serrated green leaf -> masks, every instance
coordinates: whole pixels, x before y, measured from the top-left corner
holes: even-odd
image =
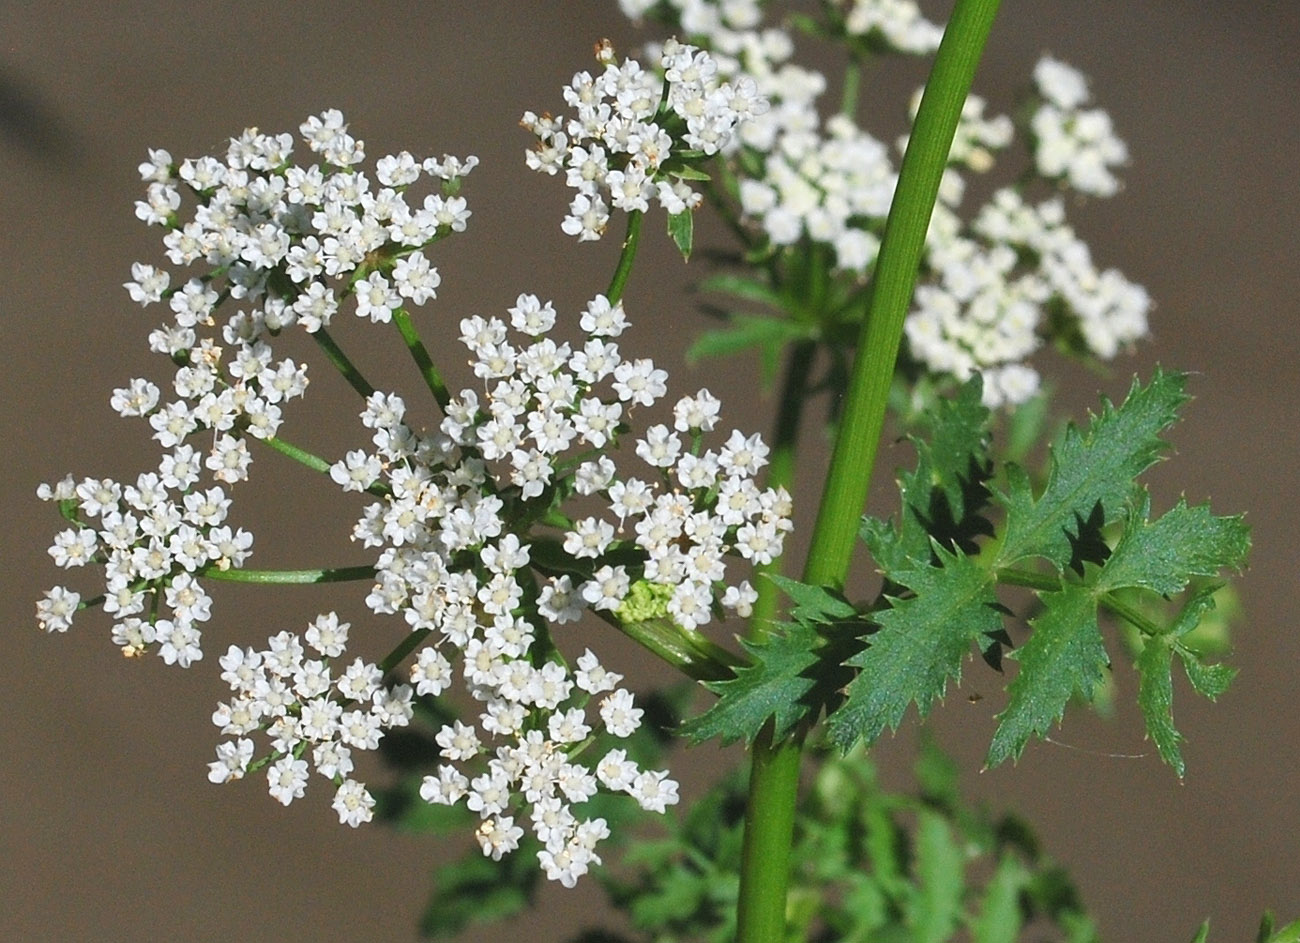
[[[856,609],[841,593],[819,586],[804,583],[777,573],[771,573],[767,576],[796,604],[790,614],[792,619],[810,625],[824,625],[856,618],[858,614]]]
[[[860,738],[871,744],[887,726],[896,730],[910,703],[915,703],[921,716],[926,716],[934,700],[944,694],[949,676],[959,680],[962,660],[972,654],[972,643],[982,635],[999,630],[1003,621],[993,593],[993,578],[970,557],[952,555],[936,545],[934,551],[944,565],[937,567],[926,566],[889,575],[913,591],[916,596],[891,601],[893,607],[875,615],[880,629],[870,637],[870,646],[847,661],[861,671],[848,687],[846,702],[830,716],[830,738],[844,750]]]
[[[1086,433],[1071,424],[1052,449],[1048,481],[1042,495],[1035,500],[1026,475],[1008,465],[1008,489],[1000,498],[1007,511],[1006,529],[995,565],[1001,569],[1033,555],[1045,557],[1062,571],[1071,560],[1080,521],[1087,521],[1099,512],[1100,525],[1118,520],[1135,478],[1154,463],[1168,446],[1158,435],[1176,420],[1179,408],[1186,402],[1185,375],[1158,371],[1146,388],[1135,382],[1123,404],[1116,408],[1104,399],[1101,413],[1093,418]]]
[[[667,218],[667,232],[677,246],[684,260],[688,262],[693,246],[693,214],[690,208],[676,214],[670,214]]]
[[[925,809],[919,816],[916,840],[916,877],[919,885],[908,914],[914,943],[945,943],[955,931],[962,912],[962,899],[965,882],[963,856],[944,817]]]
[[[1001,713],[986,761],[988,768],[1019,756],[1030,735],[1044,736],[1063,715],[1067,702],[1077,693],[1088,699],[1101,680],[1109,661],[1096,618],[1096,600],[1087,587],[1070,585],[1061,590],[1040,595],[1045,610],[1031,622],[1033,630],[1028,640],[1015,654],[1020,666],[1019,673],[1008,687],[1010,697],[1006,709]]]
[[[1164,637],[1147,638],[1137,662],[1139,674],[1138,704],[1144,718],[1148,734],[1155,744],[1162,759],[1172,767],[1181,780],[1186,772],[1179,745],[1183,738],[1174,726],[1172,713],[1173,693],[1171,674],[1172,648]]]
[[[755,347],[770,349],[779,354],[781,348],[789,341],[808,338],[812,336],[810,327],[785,318],[742,314],[733,314],[730,319],[730,326],[720,330],[705,332],[692,344],[687,353],[687,360],[693,362],[704,358],[729,355]]]
[[[1237,673],[1236,669],[1224,664],[1203,664],[1195,654],[1180,646],[1176,649],[1182,662],[1189,681],[1196,692],[1211,700],[1215,700],[1227,690]]]
[[[816,649],[821,641],[817,631],[808,624],[796,622],[778,625],[770,635],[758,642],[741,641],[754,660],[752,665],[739,668],[734,678],[706,684],[720,699],[703,714],[684,723],[679,730],[695,743],[719,736],[724,745],[741,739],[750,744],[770,718],[775,722],[775,739],[785,736],[813,707],[805,700],[819,682],[809,670],[820,661]]]
[[[1244,564],[1250,545],[1249,529],[1241,517],[1219,517],[1211,514],[1207,504],[1190,507],[1182,500],[1172,509],[1154,521],[1147,520],[1150,509],[1150,496],[1142,489],[1139,503],[1128,518],[1122,535],[1100,573],[1097,585],[1102,592],[1129,587],[1142,587],[1166,596],[1181,592],[1193,576],[1215,576],[1224,568],[1240,569]]]
[[[1027,871],[1017,858],[1010,854],[1004,854],[986,888],[980,912],[971,925],[971,943],[1015,943],[1019,937],[1022,923],[1020,903],[1020,894],[1029,877]]]
[[[988,451],[989,410],[982,404],[980,376],[976,375],[953,397],[940,399],[925,421],[929,435],[911,437],[917,453],[917,470],[900,475],[899,485],[903,500],[897,541],[887,542],[877,526],[864,524],[863,537],[877,539],[882,554],[876,558],[887,574],[906,565],[900,556],[908,559],[912,565],[932,563],[930,543],[933,538],[941,545],[973,553],[977,535],[992,534],[992,527],[981,514],[992,494],[985,485],[991,473]]]

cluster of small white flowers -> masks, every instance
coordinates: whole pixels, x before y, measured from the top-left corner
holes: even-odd
[[[568,120],[527,112],[520,123],[539,138],[535,148],[527,152],[528,167],[551,175],[564,173],[567,185],[577,192],[561,228],[582,242],[601,238],[613,210],[647,211],[652,198],[672,216],[694,209],[703,199],[683,178],[690,176],[684,161],[693,156],[716,154],[728,146],[738,123],[768,108],[752,80],[721,82],[713,58],[695,47],[671,41],[665,44],[658,60],[663,76],[628,58],[618,66],[607,43],[597,49],[604,70],[596,77],[587,72],[578,73],[564,90],[565,101],[575,112]]]
[[[1041,344],[1047,310],[1056,313],[1055,335],[1100,359],[1110,359],[1146,334],[1150,300],[1146,291],[1113,269],[1097,271],[1087,245],[1066,222],[1063,200],[1056,198],[1031,207],[1014,188],[1000,188],[976,215],[969,238],[957,234],[953,216],[939,218],[935,229],[945,235],[930,240],[926,261],[939,278],[916,289],[916,308],[904,324],[910,352],[931,370],[964,379],[977,369],[983,373],[985,403],[991,406],[1020,403],[1034,394],[1040,385],[1037,371],[1021,362]]]
[[[221,487],[197,487],[203,462],[190,445],[179,444],[164,456],[158,471],[139,474],[134,483],[88,477],[77,482],[70,475],[54,485],[42,484],[37,493],[42,500],[56,501],[73,526],[58,533],[48,551],[58,567],[69,569],[94,565],[103,569],[103,593],[93,601],[114,617],[112,640],[131,658],[153,647],[166,663],[187,667],[202,658],[200,624],[209,620],[212,601],[196,577],[203,569],[238,567],[251,551],[252,535],[225,522],[231,502]],[[80,593],[56,585],[37,604],[37,623],[47,631],[66,631],[83,602]]]
[[[1027,206],[1017,191],[1008,188],[999,190],[981,210],[974,223],[974,230],[986,240],[1010,246],[1022,255],[1038,260],[1038,275],[1048,287],[1052,299],[1063,304],[1087,349],[1099,358],[1109,359],[1147,334],[1151,299],[1144,288],[1130,281],[1116,269],[1097,270],[1088,247],[1066,222],[1063,202],[1058,197],[1036,206]]]
[[[59,534],[49,552],[60,567],[103,566],[103,607],[117,619],[111,634],[129,656],[154,647],[167,662],[185,667],[202,657],[198,624],[209,618],[210,599],[195,578],[206,569],[239,567],[251,551],[252,535],[226,523],[231,501],[223,487],[247,479],[252,458],[247,439],[270,439],[278,433],[284,404],[305,394],[307,366],[273,354],[271,343],[281,330],[294,323],[318,333],[350,294],[356,297],[356,313],[373,321],[390,319],[395,309],[431,299],[440,279],[420,249],[449,232],[463,230],[470,211],[454,192],[477,158],[418,161],[406,151],[377,161],[378,190],[356,166],[364,157],[364,144],[350,135],[339,111],[328,111],[303,123],[301,135],[325,163],[302,167],[291,163],[293,136],[248,130],[230,141],[223,161],[209,156],[175,163],[168,151],[153,149],[138,170],[148,185],[146,199],[136,203],[137,217],[168,230],[162,241],[171,264],[206,269],[175,287],[168,269],[136,262],[126,289],[142,307],[166,300],[172,317],[149,336],[150,347],[176,363],[171,400],[154,382],[138,377],[114,393],[110,402],[119,415],[146,419],[164,453],[156,470],[141,474],[133,484],[93,479],[41,487],[41,497],[60,501],[73,527]],[[50,631],[65,631],[81,601],[81,594],[55,586],[37,606],[38,621]],[[404,193],[423,174],[441,181],[441,190],[412,209]],[[216,309],[229,298],[241,306],[218,324]],[[180,220],[183,189],[193,197],[192,219]]]
[[[937,281],[917,286],[913,309],[904,324],[910,352],[933,371],[965,380],[977,369],[982,373],[984,402],[991,407],[1024,401],[1038,389],[1038,373],[1021,362],[1040,345],[1038,329],[1043,302],[1049,297],[1044,282],[1033,273],[1019,273],[1017,253],[1006,245],[985,246],[971,239],[956,238],[940,251],[932,247],[928,262],[938,273]]]
[[[421,789],[427,802],[464,803],[483,819],[477,834],[485,854],[498,858],[518,847],[525,814],[543,848],[539,859],[548,876],[569,886],[598,859],[594,847],[608,832],[603,819],[581,819],[573,810],[601,789],[629,794],[645,809],[660,811],[676,801],[676,785],[663,771],[640,771],[621,748],[609,749],[588,768],[571,755],[599,732],[623,739],[637,730],[642,712],[588,649],[570,670],[554,647],[551,629],[579,619],[586,608],[641,619],[647,606],[691,632],[725,608],[746,614],[756,595],[747,580],[727,584],[727,555],[762,564],[778,554],[789,523],[789,496],[782,490],[761,490],[754,481],[768,450],[759,437],[733,432],[720,449],[702,450],[703,436],[717,425],[719,402],[705,390],[675,403],[672,426],[652,424],[634,446],[647,476],[620,475],[609,455],[584,460],[580,449],[612,450],[626,431],[628,414],[665,396],[667,375],[649,360],[623,358],[616,340],[628,324],[622,306],[597,295],[579,318],[585,340],[578,349],[548,336],[558,319],[553,306],[525,293],[510,310],[508,319],[468,317],[460,325],[474,373],[485,382],[483,395],[468,388],[450,400],[438,430],[421,436],[405,423],[405,403],[393,394],[374,393],[361,419],[373,432],[374,453],[352,452],[331,471],[345,490],[381,486],[384,497],[365,508],[353,538],[380,551],[374,587],[366,602],[378,614],[401,614],[413,631],[432,635],[410,672],[416,694],[440,694],[453,683],[456,661],[471,695],[483,705],[476,725],[455,721],[437,735],[445,762]],[[531,533],[538,521],[554,519],[571,493],[588,512],[594,499],[608,501],[609,514],[584,514],[556,538]]]
[[[826,88],[825,76],[791,61],[796,47],[785,29],[762,26],[762,8],[752,0],[721,2],[714,0],[669,0],[681,29],[713,55],[720,76],[733,83],[751,82],[770,107],[737,129],[738,141],[761,166],[759,173],[749,168],[739,174],[741,208],[745,217],[759,227],[773,246],[791,246],[806,238],[834,247],[838,268],[864,274],[876,260],[880,232],[898,178],[886,145],[843,114],[822,122],[816,102]]]
[[[266,650],[231,646],[220,660],[222,679],[231,686],[231,699],[219,704],[211,719],[223,734],[236,738],[217,746],[217,759],[209,764],[209,781],[223,783],[242,778],[254,762],[255,745],[249,735],[264,730],[274,752],[265,765],[270,796],[285,805],[304,795],[309,775],[307,752],[316,771],[337,786],[333,806],[342,823],[355,827],[372,819],[375,801],[362,782],[349,778],[354,768],[352,750],[375,750],[386,730],[411,723],[414,693],[409,685],[384,686],[381,669],[358,658],[336,675],[330,660],[343,655],[350,626],[333,612],[316,617],[303,638],[286,631],[268,639]]]
[[[938,47],[943,34],[943,27],[926,19],[914,0],[838,0],[837,5],[843,8],[844,28],[849,35],[877,41],[887,48],[910,54],[924,55],[934,52]]]
[[[1146,333],[1147,295],[1115,270],[1096,271],[1087,247],[1064,222],[1060,204],[1015,238],[1000,235],[994,222],[1011,197],[1002,191],[969,222],[956,215],[966,188],[962,170],[986,173],[1013,139],[1015,127],[1009,116],[985,114],[985,102],[972,94],[963,107],[927,240],[926,261],[905,333],[911,358],[928,370],[964,379],[977,369],[984,374],[984,399],[990,406],[1020,404],[1038,390],[1040,376],[1024,360],[1063,329],[1069,344],[1107,359]],[[761,10],[751,1],[668,0],[677,26],[714,56],[721,76],[732,82],[750,78],[771,105],[767,113],[743,124],[737,133],[746,159],[734,162],[741,215],[774,247],[793,247],[806,240],[831,247],[839,270],[861,278],[873,267],[897,176],[887,148],[843,113],[822,121],[816,102],[827,86],[825,76],[793,64],[794,43],[786,31],[762,26]],[[1036,171],[1047,179],[1094,195],[1115,191],[1111,168],[1125,157],[1104,112],[1083,110],[1089,98],[1086,82],[1077,71],[1049,57],[1033,73],[1043,101],[1031,122]],[[874,48],[924,55],[936,49],[943,29],[925,20],[912,0],[839,0],[844,30]],[[625,1],[622,8],[631,16],[647,12],[648,6]],[[913,118],[919,103],[919,91],[910,104]]]
[[[1101,109],[1083,107],[1090,99],[1086,79],[1077,69],[1050,57],[1043,57],[1034,69],[1034,80],[1043,100],[1031,119],[1034,157],[1038,171],[1046,178],[1060,180],[1082,193],[1103,197],[1113,196],[1119,190],[1119,181],[1111,169],[1126,162],[1128,155],[1124,142],[1115,135],[1109,114]]]

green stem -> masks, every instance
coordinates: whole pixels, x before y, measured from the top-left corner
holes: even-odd
[[[606,294],[609,303],[614,306],[622,296],[635,258],[638,245],[643,215],[642,211],[634,210],[628,214],[627,230],[618,262]]]
[[[637,621],[622,621],[608,612],[596,613],[609,624],[656,655],[662,660],[695,681],[721,681],[735,677],[734,668],[745,663],[738,657],[699,634],[685,631],[667,619],[653,619]]]
[[[769,460],[767,485],[772,488],[783,487],[790,491],[794,478],[798,434],[807,394],[807,387],[817,348],[814,341],[802,341],[795,344],[786,368],[780,393],[779,408]],[[755,587],[757,595],[750,620],[750,638],[760,639],[769,633],[778,613],[779,591],[775,583],[767,577],[781,572],[780,557],[758,568]]]
[[[855,51],[850,53],[850,58],[845,68],[842,87],[842,95],[840,113],[848,118],[855,118],[857,110],[862,69],[862,65],[858,55]]]
[[[909,307],[931,215],[957,122],[1000,0],[959,0],[939,47],[902,163],[897,188],[887,221],[862,330],[845,397],[843,411],[816,523],[804,579],[811,584],[840,587],[847,574],[881,432],[905,317]]]
[[[864,508],[902,332],[936,195],[960,114],[1000,0],[958,0],[936,56],[900,170],[899,181],[886,226],[862,332],[845,396],[845,404],[811,540],[803,581],[819,586],[842,587],[848,572],[861,513]],[[772,744],[769,729],[755,743],[743,844],[738,907],[737,943],[782,943],[785,933],[785,914],[797,790],[800,744],[795,740]]]
[[[375,392],[375,388],[369,384],[356,367],[336,343],[323,326],[311,335],[322,349],[331,362],[348,382],[363,398],[367,398]]]
[[[446,385],[419,336],[410,315],[405,308],[399,308],[394,312],[393,319],[401,335],[427,386],[441,409],[445,410],[451,398]]]
[[[317,472],[329,474],[330,464],[325,460],[277,437],[272,436],[260,439],[266,445],[293,460]]]
[[[267,585],[302,585],[337,582],[368,580],[375,576],[375,568],[369,565],[319,569],[295,570],[255,570],[236,568],[222,569],[214,565],[197,570],[199,576],[220,581]]]
[[[320,457],[282,439],[272,436],[257,440],[286,456],[315,471],[329,475],[331,467],[330,463]],[[377,481],[364,490],[368,493],[382,497],[391,494],[391,489],[385,482]]]

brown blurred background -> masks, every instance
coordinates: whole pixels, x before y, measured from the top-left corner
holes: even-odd
[[[286,811],[267,797],[261,777],[219,789],[205,780],[217,734],[207,719],[222,690],[214,659],[230,640],[250,644],[332,606],[377,636],[371,656],[388,649],[394,627],[367,619],[359,594],[346,587],[321,600],[310,590],[216,590],[216,617],[204,634],[208,658],[188,671],[118,658],[102,614],[85,614],[69,635],[46,638],[34,627],[33,600],[62,577],[44,553],[59,523],[33,489],[66,473],[129,476],[156,460],[143,424],[118,419],[106,404],[112,387],[162,368],[144,344],[157,308],[142,316],[120,287],[134,261],[160,258],[159,239],[132,216],[146,147],[167,147],[176,158],[211,153],[248,124],[278,132],[327,107],[341,107],[373,157],[397,150],[480,155],[484,163],[465,186],[474,213],[469,232],[436,251],[444,287],[422,317],[434,349],[466,313],[501,313],[520,291],[535,291],[569,311],[606,284],[616,245],[574,246],[557,228],[567,199],[559,182],[524,170],[520,112],[560,107],[559,88],[605,36],[627,51],[642,37],[607,0],[548,3],[181,3],[47,1],[0,4],[0,237],[5,551],[0,686],[11,700],[0,727],[0,940],[410,940],[431,869],[448,851],[432,839],[338,826],[322,784]],[[1134,156],[1120,197],[1072,208],[1101,265],[1117,265],[1155,296],[1154,341],[1103,377],[1069,369],[1061,401],[1078,412],[1157,362],[1194,371],[1194,402],[1174,434],[1177,456],[1153,473],[1158,505],[1212,497],[1218,513],[1248,512],[1255,533],[1254,565],[1240,584],[1248,618],[1235,639],[1240,678],[1217,706],[1175,688],[1190,772],[1184,785],[1156,759],[1131,709],[1107,722],[1076,712],[1050,743],[1031,744],[1019,766],[978,773],[996,705],[994,678],[971,665],[967,689],[991,695],[976,704],[954,695],[935,718],[939,741],[959,757],[967,790],[996,807],[1015,806],[1038,828],[1049,852],[1072,870],[1108,941],[1183,941],[1210,915],[1219,941],[1250,940],[1261,909],[1300,918],[1300,722],[1294,690],[1300,650],[1295,614],[1298,314],[1300,4],[1195,0],[1006,3],[976,89],[1004,106],[1043,50],[1083,68]],[[355,510],[275,456],[259,453],[238,514],[257,531],[255,566],[292,567],[356,562],[343,537]],[[704,321],[683,288],[705,263],[680,264],[653,226],[626,300],[636,326],[627,343],[671,365]],[[729,422],[766,430],[773,403],[754,394],[752,360],[673,370],[677,395],[707,383],[730,405]],[[507,935],[554,940],[600,918],[598,890],[546,892],[544,922],[518,921]],[[338,333],[378,375],[389,357],[412,377],[394,338],[348,323]],[[293,434],[326,455],[362,442],[358,425],[336,418]],[[312,416],[351,416],[352,394],[316,361]],[[875,75],[886,123],[893,127],[918,76]],[[902,783],[915,736],[906,733],[876,748],[888,781]],[[706,781],[712,745],[679,760],[691,792]],[[629,645],[601,634],[594,642],[616,667],[641,656]],[[1120,666],[1120,704],[1132,703],[1134,678]],[[499,939],[495,928],[465,939]]]

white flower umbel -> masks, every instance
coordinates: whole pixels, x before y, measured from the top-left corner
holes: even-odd
[[[422,784],[426,801],[464,804],[482,818],[476,836],[485,854],[496,859],[515,850],[528,827],[543,846],[538,862],[549,876],[569,886],[594,863],[607,823],[583,810],[597,791],[618,792],[657,813],[676,801],[676,786],[665,771],[641,770],[615,745],[636,733],[644,717],[631,692],[584,645],[573,669],[563,655],[569,625],[591,608],[618,627],[654,620],[687,637],[728,610],[747,611],[753,591],[737,571],[775,556],[789,527],[789,495],[758,487],[767,447],[737,431],[711,450],[720,403],[704,389],[677,402],[671,422],[633,424],[667,394],[667,372],[619,349],[628,321],[622,304],[597,295],[577,316],[562,320],[551,304],[522,293],[505,318],[466,317],[459,326],[478,386],[453,396],[429,382],[444,418],[430,431],[408,424],[406,402],[396,394],[372,390],[327,336],[331,318],[348,309],[369,323],[403,322],[407,307],[433,300],[442,279],[425,250],[464,227],[470,214],[457,189],[476,159],[419,160],[405,151],[379,160],[373,179],[362,167],[366,150],[336,111],[306,120],[299,131],[320,162],[294,163],[292,137],[245,131],[223,155],[177,162],[155,150],[141,172],[150,187],[139,216],[164,228],[168,262],[192,274],[137,263],[126,290],[142,306],[165,302],[170,315],[148,341],[174,365],[169,384],[134,378],[111,397],[119,414],[146,419],[163,453],[154,468],[129,481],[73,477],[38,489],[69,521],[49,550],[57,567],[103,570],[101,595],[88,600],[67,587],[54,587],[37,605],[38,622],[49,632],[67,631],[80,607],[100,603],[113,619],[112,639],[130,657],[154,651],[167,663],[187,668],[203,659],[202,634],[213,629],[210,582],[243,567],[253,536],[231,523],[233,490],[248,478],[255,451],[267,444],[328,475],[341,489],[374,495],[352,533],[374,562],[366,605],[406,623],[409,682],[389,676],[398,665],[349,652],[360,634],[333,612],[316,616],[300,633],[280,631],[259,648],[229,645],[217,668],[230,691],[211,716],[223,737],[207,775],[216,783],[260,772],[274,800],[291,805],[317,776],[331,782],[339,821],[354,827],[372,818],[375,800],[354,772],[358,758],[414,717],[416,699],[463,685],[472,712],[435,732],[442,763]],[[637,121],[587,146],[583,172],[610,183],[583,196],[627,211],[660,188],[679,147],[709,154],[724,146],[733,124],[760,105],[714,80],[715,68],[699,50],[679,46],[662,59],[668,85],[631,63],[609,68],[600,88]],[[273,352],[278,336],[296,326],[313,335],[366,402],[360,419],[371,441],[328,464],[277,439],[288,408],[307,388],[307,366]],[[618,166],[598,169],[600,155],[617,152]],[[651,128],[662,97],[667,128]],[[432,181],[434,193],[412,198],[420,181]],[[585,87],[576,82],[571,103],[580,108]],[[673,183],[674,200],[691,198]]]

